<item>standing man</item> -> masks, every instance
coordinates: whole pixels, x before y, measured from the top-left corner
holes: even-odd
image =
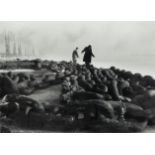
[[[75,47],[77,48],[73,51],[72,56],[73,66],[73,70],[75,70],[76,69],[77,59],[79,57],[78,52],[78,47]]]
[[[85,62],[87,68],[89,68],[89,67],[91,63],[92,57],[95,57],[93,53],[92,52],[92,46],[90,45],[86,47],[82,50],[81,54],[82,53],[84,53],[83,61]]]

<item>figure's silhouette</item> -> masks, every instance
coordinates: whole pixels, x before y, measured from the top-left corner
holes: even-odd
[[[72,56],[73,66],[76,66],[77,60],[78,56],[79,58],[78,51],[78,47],[75,47],[77,48],[73,51]]]
[[[89,46],[85,47],[82,51],[82,53],[84,53],[83,61],[84,61],[87,67],[89,67],[91,63],[92,57],[95,57],[92,51],[92,48],[90,44]]]
[[[73,71],[76,71],[77,59],[79,57],[78,52],[78,47],[75,47],[77,48],[73,51],[72,56],[73,67]]]

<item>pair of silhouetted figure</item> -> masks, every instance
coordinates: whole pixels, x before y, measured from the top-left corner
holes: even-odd
[[[95,57],[92,51],[92,46],[90,45],[86,47],[82,50],[81,54],[82,53],[84,53],[83,61],[85,62],[86,67],[89,67],[91,63],[92,59],[92,57]],[[75,50],[74,50],[72,55],[73,65],[76,66],[76,64],[77,60],[75,60],[79,57],[78,54],[77,49],[78,51],[78,47],[77,46]]]

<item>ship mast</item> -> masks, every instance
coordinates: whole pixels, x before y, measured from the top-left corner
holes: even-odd
[[[21,57],[22,55],[22,50],[21,43],[19,43],[18,46],[18,56]]]
[[[24,55],[26,59],[28,57],[27,48],[25,48],[25,52]]]
[[[13,56],[16,57],[17,55],[17,50],[16,52],[17,48],[16,50],[16,43],[14,39],[13,50]]]
[[[32,57],[35,57],[35,50],[33,46],[32,51]]]
[[[5,32],[5,51],[6,49],[5,55],[7,59],[10,55],[10,38],[8,33],[8,36]]]

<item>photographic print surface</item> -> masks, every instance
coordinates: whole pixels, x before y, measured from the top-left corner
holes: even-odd
[[[0,22],[0,132],[4,133],[15,132],[64,132],[73,133],[77,132],[92,133],[102,133],[155,132],[154,123],[155,125],[155,74],[154,70],[155,48],[155,22],[79,22],[40,22],[42,21],[34,22],[11,22]]]

